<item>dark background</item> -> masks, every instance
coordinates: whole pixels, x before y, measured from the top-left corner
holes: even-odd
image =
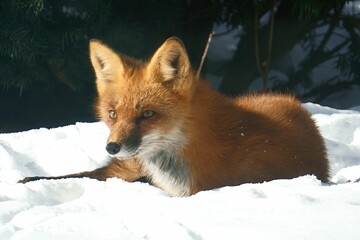
[[[202,73],[222,92],[231,96],[251,91],[269,91],[290,92],[305,101],[310,101],[341,108],[348,108],[355,105],[360,105],[360,67],[360,2],[339,0],[199,0],[134,0],[130,1],[100,0],[9,0],[0,2],[0,132],[11,132],[43,127],[55,127],[82,121],[95,121],[92,106],[95,98],[94,77],[88,55],[88,41],[93,38],[98,38],[120,52],[139,58],[149,58],[165,39],[171,36],[178,36],[184,41],[194,68],[198,67],[209,33],[214,29],[216,30]]]

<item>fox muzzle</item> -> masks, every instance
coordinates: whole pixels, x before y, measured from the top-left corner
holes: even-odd
[[[121,145],[115,142],[111,142],[107,144],[106,149],[109,154],[113,155],[117,154],[120,150],[121,149]]]

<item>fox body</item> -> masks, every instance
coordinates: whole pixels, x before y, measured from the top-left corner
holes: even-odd
[[[264,94],[248,95],[236,98],[228,98],[213,90],[205,81],[197,79],[191,68],[185,47],[178,38],[168,38],[149,61],[139,61],[115,52],[109,47],[97,40],[90,41],[90,58],[96,74],[96,84],[98,93],[97,110],[100,119],[106,123],[110,130],[106,149],[113,158],[107,165],[94,171],[84,172],[57,177],[45,177],[49,179],[69,177],[88,177],[104,180],[110,177],[118,177],[128,181],[134,181],[145,176],[150,182],[174,196],[189,196],[199,191],[225,186],[267,181],[282,178],[291,178],[312,173],[323,181],[328,181],[328,163],[323,140],[309,113],[301,107],[301,103],[291,96],[278,94]],[[26,177],[22,182],[40,179],[44,177]]]

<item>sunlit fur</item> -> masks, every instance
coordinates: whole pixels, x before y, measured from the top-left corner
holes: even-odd
[[[75,177],[87,177],[103,180],[112,177],[119,177],[129,182],[145,176],[156,186],[164,190],[173,196],[188,196],[204,190],[227,186],[267,181],[281,178],[288,179],[312,173],[322,181],[328,181],[328,162],[323,140],[309,113],[301,107],[301,103],[290,95],[272,94],[250,94],[236,98],[228,98],[213,89],[204,81],[198,79],[193,72],[183,43],[178,38],[168,38],[148,61],[139,61],[118,53],[99,41],[94,39],[90,43],[90,57],[96,76],[96,85],[98,93],[97,112],[100,119],[106,123],[110,130],[108,141],[113,158],[106,166],[90,171],[54,177],[29,177],[22,180],[23,183],[45,178],[52,179]]]

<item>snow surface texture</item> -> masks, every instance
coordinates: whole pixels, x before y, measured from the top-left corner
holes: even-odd
[[[331,165],[332,181],[338,184],[327,185],[320,182],[313,176],[304,176],[289,180],[276,180],[269,182],[228,187],[202,192],[188,198],[173,198],[161,190],[144,183],[128,183],[120,179],[109,179],[104,182],[88,179],[42,180],[25,184],[15,183],[26,176],[39,175],[58,175],[94,169],[105,164],[107,157],[104,149],[108,131],[102,123],[79,123],[75,125],[48,130],[43,129],[11,134],[0,134],[0,239],[47,239],[213,239],[348,239],[360,240],[360,160],[360,113],[355,110],[342,111],[313,104],[303,104],[313,115],[325,139]]]

